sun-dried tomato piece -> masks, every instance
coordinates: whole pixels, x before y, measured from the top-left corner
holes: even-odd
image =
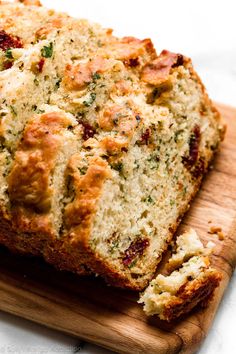
[[[10,48],[22,48],[23,46],[23,45],[19,37],[14,36],[7,34],[4,30],[0,30],[0,50],[1,48],[4,52],[5,51]]]
[[[144,145],[148,145],[149,141],[151,137],[151,131],[148,127],[143,134],[141,136],[140,144]]]
[[[10,69],[13,65],[13,62],[9,60],[5,61],[4,60],[3,66],[4,70]]]
[[[184,64],[184,59],[183,55],[179,54],[177,54],[177,58],[176,62],[172,65],[172,68],[176,67],[181,66]]]
[[[123,263],[125,266],[129,266],[134,260],[137,256],[142,256],[144,252],[144,251],[149,245],[149,239],[143,239],[139,238],[134,241],[131,244],[128,248],[128,249],[125,250],[123,259]]]
[[[45,61],[45,59],[43,58],[41,58],[37,65],[38,65],[38,70],[40,74],[42,72]]]
[[[197,125],[196,124],[192,132],[189,143],[189,155],[183,157],[183,162],[186,166],[191,168],[197,162],[199,153],[199,147],[201,136],[200,127]]]
[[[45,60],[46,59],[42,58],[37,62],[33,62],[31,65],[31,71],[36,75],[40,73],[42,73],[45,62]]]
[[[79,120],[79,122],[83,127],[83,134],[82,136],[83,140],[88,140],[88,139],[93,137],[96,133],[96,129],[93,127],[87,122],[83,120]]]

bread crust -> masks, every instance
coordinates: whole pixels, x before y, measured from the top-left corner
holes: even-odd
[[[23,4],[27,6],[42,6],[41,2],[38,0],[17,0],[15,1]]]
[[[222,278],[222,275],[218,271],[214,270],[209,270],[204,276],[199,279],[194,280],[185,284],[181,287],[176,295],[176,299],[169,301],[165,306],[163,313],[163,317],[166,321],[171,322],[178,318],[179,318],[190,312],[191,310],[203,301],[205,306],[210,301],[215,289],[219,284]]]
[[[49,184],[49,177],[55,163],[55,156],[61,144],[60,135],[60,131],[71,123],[64,114],[58,112],[54,112],[41,115],[30,123],[26,127],[20,144],[16,153],[14,163],[8,178],[8,182],[10,199],[14,206],[14,211],[16,215],[25,209],[29,209],[33,212],[35,210],[46,213],[50,208],[50,198],[52,190]]]

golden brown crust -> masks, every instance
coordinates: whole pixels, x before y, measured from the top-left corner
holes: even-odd
[[[81,63],[75,66],[73,66],[69,64],[66,66],[65,71],[63,82],[66,87],[70,90],[79,90],[83,89],[92,81],[94,73],[95,74],[104,73],[110,66],[110,64],[108,60],[103,58],[99,56],[98,56],[93,59],[85,63]]]
[[[128,147],[136,129],[140,123],[141,119],[137,112],[135,114],[135,107],[131,107],[134,105],[130,101],[130,107],[124,109],[124,107],[114,104],[107,107],[99,113],[98,121],[99,127],[106,131],[110,131],[115,130],[117,133],[116,137],[111,136],[107,136],[103,138],[100,142],[100,146],[109,156],[119,155],[123,152],[127,152]],[[108,159],[111,163],[112,158]]]
[[[63,254],[62,249],[62,245],[63,241],[58,239],[50,232],[46,233],[45,231],[41,232],[34,232],[30,227],[30,231],[20,232],[14,228],[11,222],[7,221],[5,217],[1,215],[0,243],[4,245],[10,249],[13,253],[17,253],[36,256],[43,256],[45,260],[52,264],[56,267],[60,269],[73,271],[80,275],[86,275],[91,273],[88,267],[84,265],[79,263],[78,257],[73,260],[73,254]],[[73,266],[73,261],[75,262],[75,266]]]
[[[41,2],[38,0],[17,0],[17,2],[21,3],[27,6],[42,6]]]
[[[8,177],[9,197],[12,204],[13,224],[16,229],[25,232],[38,232],[43,231],[50,234],[51,223],[47,215],[51,206],[52,187],[50,184],[50,177],[55,166],[57,153],[62,142],[60,138],[61,133],[71,122],[64,114],[57,112],[42,115],[36,118],[26,126],[22,139],[17,150],[12,168]]]
[[[141,76],[141,78],[145,83],[156,86],[162,85],[168,81],[172,68],[177,67],[184,64],[187,60],[187,59],[182,56],[183,55],[173,53],[166,50],[163,50],[159,56],[154,60],[146,64],[142,71]]]
[[[48,235],[41,233],[22,233],[18,232],[13,226],[11,221],[7,221],[5,217],[2,214],[1,217],[0,242],[0,243],[8,247],[11,251],[15,253],[28,254],[36,256],[41,256],[44,245],[48,239]]]
[[[62,28],[62,27],[64,23],[67,18],[65,15],[61,16],[62,15],[58,15],[58,17],[52,19],[47,22],[47,25],[40,28],[35,32],[35,38],[39,40],[40,39],[46,39],[47,35],[53,31],[55,29],[57,29]]]
[[[113,130],[114,127],[118,125],[120,115],[121,115],[123,111],[123,107],[120,106],[116,104],[114,104],[112,105],[107,107],[99,112],[98,121],[99,127],[105,131],[109,131]]]
[[[214,270],[210,270],[206,272],[204,278],[196,279],[187,283],[181,287],[176,295],[176,299],[169,302],[165,307],[163,314],[164,319],[169,322],[170,322],[188,313],[195,307],[203,301],[206,303],[206,299],[210,299],[211,298],[216,287],[218,287],[219,283],[222,278],[222,276],[218,271]]]
[[[108,154],[111,156],[118,155],[120,155],[124,150],[127,151],[128,145],[128,141],[126,140],[110,137],[112,136],[108,136],[104,138],[103,138],[100,143],[101,148]],[[111,159],[110,157],[109,162]]]
[[[132,92],[133,89],[130,81],[125,80],[121,80],[117,82],[116,82],[114,86],[112,94],[113,93],[114,93],[118,96],[123,96],[127,95]]]
[[[58,113],[49,113],[42,115],[26,126],[19,148],[16,153],[14,163],[11,171],[8,177],[9,193],[10,199],[14,205],[22,206],[32,208],[40,212],[47,212],[50,207],[50,199],[52,191],[50,185],[50,181],[49,177],[55,165],[55,157],[61,143],[59,137],[62,128],[66,128],[70,122],[64,114]]]
[[[156,52],[152,42],[150,39],[139,40],[139,39],[132,37],[125,37],[117,41],[114,41],[114,43],[111,43],[110,47],[114,57],[119,60],[122,60],[125,65],[129,67],[139,67],[143,61],[147,62],[156,58]]]
[[[80,154],[75,154],[71,159],[68,165],[68,174],[72,179],[73,187],[75,191],[75,197],[73,201],[66,206],[65,211],[65,224],[67,229],[76,236],[83,233],[85,224],[87,225],[88,221],[95,212],[96,210],[96,203],[99,196],[100,196],[102,187],[105,180],[110,177],[110,172],[106,161],[103,160],[99,157],[95,157],[91,158],[88,168],[85,174],[83,175],[79,172],[78,168],[81,158]]]

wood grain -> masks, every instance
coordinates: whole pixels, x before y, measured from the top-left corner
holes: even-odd
[[[136,303],[139,295],[129,291],[114,289],[105,285],[102,280],[91,278],[81,278],[69,273],[58,272],[41,260],[12,255],[4,248],[0,248],[0,309],[25,318],[87,340],[120,353],[156,353],[161,354],[186,353],[194,353],[207,333],[231,276],[236,263],[236,109],[221,105],[218,106],[227,123],[228,127],[225,140],[214,164],[214,168],[204,181],[201,191],[195,199],[178,232],[187,226],[192,226],[197,230],[204,242],[211,240],[217,244],[212,260],[215,267],[222,271],[223,279],[210,306],[205,309],[197,309],[180,322],[169,325],[162,323],[155,318],[147,318],[143,312],[141,306]],[[226,237],[222,242],[214,235],[207,233],[211,225],[220,226]]]

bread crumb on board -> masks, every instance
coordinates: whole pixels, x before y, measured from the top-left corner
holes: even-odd
[[[217,235],[219,240],[221,240],[221,241],[225,239],[225,235],[222,231],[222,228],[221,227],[213,226],[212,226],[208,232],[210,234],[215,234]]]

